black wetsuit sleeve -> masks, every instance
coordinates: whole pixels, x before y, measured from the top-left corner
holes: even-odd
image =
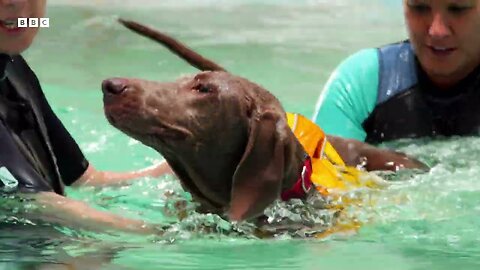
[[[53,150],[57,159],[57,162],[62,179],[65,185],[70,185],[80,178],[87,169],[89,164],[83,153],[78,145],[55,114],[53,112],[47,102],[43,109],[47,128]]]
[[[4,125],[2,121],[0,121],[0,194],[19,192],[27,192],[29,193],[43,191],[54,191],[54,188],[41,176],[33,168],[25,157],[19,150],[10,133]]]
[[[86,170],[89,164],[77,143],[75,141],[57,116],[56,116],[42,92],[41,96],[42,98],[42,104],[41,108],[44,115],[45,122],[51,143],[57,162],[60,174],[65,185],[70,185],[80,178]],[[37,82],[37,87],[41,87],[40,86]]]
[[[62,180],[65,185],[70,185],[80,178],[86,170],[89,164],[78,145],[53,111],[48,102],[43,92],[36,76],[32,70],[28,68],[30,74],[29,75],[31,82],[38,95],[38,102],[40,102],[40,107],[42,111],[50,140],[57,162],[57,163]]]

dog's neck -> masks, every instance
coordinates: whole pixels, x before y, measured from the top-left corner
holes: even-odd
[[[234,173],[239,160],[241,156],[236,157],[228,154],[222,155],[211,155],[211,151],[207,150],[200,150],[199,152],[186,155],[178,155],[178,153],[163,154],[174,171],[180,179],[184,187],[194,195],[198,195],[198,197],[203,197],[202,193],[209,192],[208,196],[213,199],[216,206],[221,205],[227,205],[232,188],[231,183],[227,184],[226,179],[231,179]],[[212,191],[211,187],[216,187]],[[216,164],[214,168],[212,164]]]
[[[287,160],[288,164],[286,166],[285,175],[282,186],[282,192],[291,189],[292,187],[297,181],[301,175],[305,162],[305,151],[303,147],[299,141],[295,138],[292,143],[292,147],[293,149],[292,154],[289,161]]]

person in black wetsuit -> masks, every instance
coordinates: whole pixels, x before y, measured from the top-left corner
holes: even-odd
[[[328,134],[355,139],[372,143],[379,143],[395,139],[463,135],[480,135],[480,57],[480,0],[437,0],[433,1],[417,0],[404,0],[404,13],[409,37],[407,41],[391,44],[378,48],[366,49],[356,53],[343,62],[330,78],[318,101],[314,119]]]
[[[13,0],[11,1],[0,1],[0,195],[17,194],[31,198],[43,205],[35,216],[48,220],[53,220],[65,225],[93,228],[115,229],[143,233],[156,232],[155,226],[146,224],[142,221],[129,219],[94,209],[82,202],[73,200],[64,196],[64,186],[98,185],[113,184],[136,178],[148,176],[156,177],[171,172],[166,162],[140,171],[123,173],[105,172],[98,171],[87,161],[79,147],[52,110],[45,97],[36,76],[20,54],[29,47],[39,28],[17,28],[17,17],[25,17],[42,18],[45,12],[46,0]]]

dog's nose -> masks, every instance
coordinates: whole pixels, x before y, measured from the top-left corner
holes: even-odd
[[[107,79],[102,82],[102,89],[104,93],[108,93],[117,95],[123,93],[127,88],[127,80],[120,78],[113,78],[111,79]]]

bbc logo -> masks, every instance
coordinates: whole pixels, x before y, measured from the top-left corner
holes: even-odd
[[[49,18],[18,18],[17,25],[19,28],[32,27],[36,28],[37,27],[49,27]]]

